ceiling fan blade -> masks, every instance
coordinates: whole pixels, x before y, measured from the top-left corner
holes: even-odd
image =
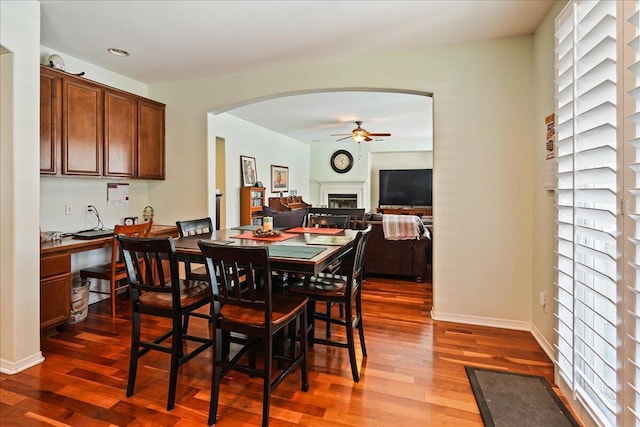
[[[368,133],[368,136],[383,137],[388,137],[392,135],[389,133]]]
[[[346,136],[342,138],[337,139],[336,141],[340,141],[351,138],[351,135],[347,135],[349,136]]]
[[[372,141],[373,139],[367,136],[368,137],[365,137],[364,141],[369,142],[367,141]]]
[[[346,134],[332,134],[329,136],[350,136],[353,134],[349,133],[344,133]]]

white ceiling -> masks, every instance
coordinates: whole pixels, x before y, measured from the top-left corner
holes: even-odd
[[[416,50],[431,46],[511,36],[531,34],[553,4],[554,0],[342,1],[151,1],[113,1],[41,0],[41,44],[112,71],[149,84],[239,72],[299,63],[309,63],[356,56]],[[354,120],[364,120],[363,127],[373,133],[392,133],[388,143],[404,138],[431,138],[431,111],[422,96],[363,92],[333,92],[275,99],[229,111],[234,115],[304,142],[336,140],[330,134],[347,133],[355,127]],[[125,58],[113,56],[106,51],[112,47],[127,50],[131,55]]]

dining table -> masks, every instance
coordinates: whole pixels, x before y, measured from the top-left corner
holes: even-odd
[[[180,260],[198,263],[204,263],[198,243],[201,240],[216,243],[222,245],[245,246],[269,246],[269,258],[272,270],[298,274],[308,276],[318,274],[337,261],[352,249],[353,240],[357,234],[357,230],[295,227],[291,229],[279,230],[280,234],[276,236],[263,236],[255,235],[253,230],[245,228],[234,228],[219,230],[208,233],[182,237],[174,240],[177,255]]]

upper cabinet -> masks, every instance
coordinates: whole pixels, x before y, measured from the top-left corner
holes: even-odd
[[[41,70],[41,147],[40,154],[41,174],[53,174],[91,176],[104,176],[147,179],[165,179],[165,147],[164,128],[165,108],[163,104],[43,66]]]

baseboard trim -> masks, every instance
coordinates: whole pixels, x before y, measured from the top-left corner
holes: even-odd
[[[531,324],[531,332],[533,336],[546,354],[549,358],[555,365],[556,358],[556,354],[555,349],[553,345],[547,341],[534,324]]]
[[[15,362],[11,362],[0,358],[0,373],[11,375],[13,375],[41,363],[45,360],[40,350],[37,353],[22,359],[22,360]]]
[[[448,313],[442,313],[432,310],[431,315],[432,319],[438,321],[442,321],[492,327],[516,330],[531,331],[531,322],[508,320],[504,319],[494,318]]]

